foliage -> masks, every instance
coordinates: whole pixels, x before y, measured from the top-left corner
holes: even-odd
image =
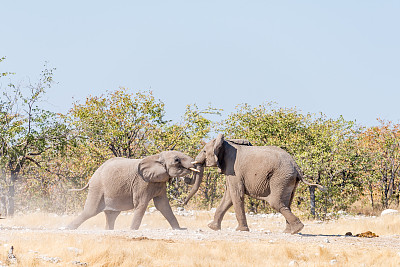
[[[364,180],[370,196],[371,205],[374,209],[374,197],[378,196],[382,207],[387,208],[394,202],[399,206],[400,182],[400,176],[399,172],[400,162],[400,125],[391,122],[380,120],[379,121],[381,125],[379,126],[367,128],[359,137],[358,141],[359,153],[362,155],[363,163]]]
[[[358,156],[355,141],[356,135],[359,130],[355,127],[353,122],[346,121],[341,117],[338,119],[327,119],[322,113],[321,116],[308,122],[307,129],[304,136],[301,148],[295,156],[299,165],[300,165],[306,178],[323,186],[328,190],[325,192],[317,191],[312,187],[308,190],[304,190],[304,185],[300,185],[301,195],[310,197],[311,214],[323,218],[329,213],[341,210],[347,210],[360,196],[362,192],[362,184],[360,180],[360,159]]]
[[[105,96],[89,96],[84,104],[75,103],[70,112],[71,123],[75,128],[79,135],[93,145],[99,147],[109,149],[115,157],[139,158],[142,156],[147,155],[154,149],[151,141],[159,129],[166,123],[163,119],[165,112],[163,103],[155,99],[151,92],[146,93],[138,92],[134,95],[128,93],[126,89],[122,89],[110,92]]]
[[[204,116],[209,115],[219,115],[219,110],[211,107],[201,110],[200,111],[196,105],[188,105],[181,122],[176,124],[169,124],[164,127],[154,139],[158,151],[169,150],[176,150],[184,152],[194,158],[205,143],[204,141],[208,136],[214,124]],[[180,179],[172,179],[168,185],[167,192],[170,198],[176,204],[181,204],[186,197],[189,191],[189,187]],[[210,198],[214,199],[215,192],[211,196],[205,190],[200,190],[201,193],[196,196],[194,201],[207,202],[207,205],[214,202]],[[207,185],[207,181],[203,182],[202,188]]]
[[[230,114],[226,120],[224,120],[222,129],[228,138],[244,138],[250,140],[255,145],[272,145],[281,147],[285,149],[290,153],[297,153],[297,146],[293,145],[302,141],[297,138],[306,130],[307,116],[303,115],[293,108],[276,108],[274,102],[269,102],[254,108],[247,104],[240,105],[236,108],[238,112]]]
[[[0,100],[0,164],[2,172],[2,182],[3,194],[7,194],[7,202],[2,204],[8,206],[5,213],[14,214],[14,184],[23,172],[32,165],[42,169],[46,170],[49,162],[40,160],[40,156],[46,153],[54,157],[57,153],[62,153],[68,141],[68,136],[69,130],[63,120],[55,113],[39,108],[40,100],[46,89],[50,88],[53,82],[53,73],[54,69],[45,68],[38,82],[34,84],[29,83],[25,85],[9,83],[7,87],[3,88]]]
[[[199,149],[201,149],[204,144],[204,140],[208,135],[212,129],[214,123],[205,117],[208,115],[220,115],[219,110],[212,107],[209,107],[200,111],[196,105],[187,105],[186,110],[180,123],[167,124],[162,128],[159,131],[154,137],[154,141],[157,151],[172,150],[176,150],[183,151],[193,157],[197,154]]]

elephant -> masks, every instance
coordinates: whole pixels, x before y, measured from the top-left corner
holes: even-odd
[[[109,159],[98,168],[93,175],[86,186],[80,189],[72,189],[69,191],[78,191],[89,188],[88,193],[83,212],[68,225],[66,229],[76,229],[85,221],[103,211],[106,216],[106,229],[113,230],[116,218],[122,211],[134,209],[133,216],[133,220],[130,228],[136,231],[139,227],[150,200],[153,199],[154,205],[167,220],[173,229],[182,229],[173,213],[168,200],[166,192],[166,183],[173,177],[182,177],[192,172],[199,172],[194,167],[192,158],[179,151],[165,151],[158,154],[149,156],[142,159],[130,159],[119,157]],[[191,183],[190,178],[186,177],[184,182]]]
[[[223,218],[227,210],[233,205],[238,223],[236,230],[243,231],[249,231],[246,218],[244,206],[244,195],[267,201],[271,207],[282,214],[286,220],[286,226],[285,233],[297,234],[305,225],[292,213],[290,208],[297,185],[301,181],[310,186],[315,186],[322,190],[326,190],[320,185],[310,183],[304,180],[303,176],[299,167],[291,155],[281,148],[274,146],[253,146],[248,140],[240,139],[225,140],[223,134],[219,134],[216,138],[208,142],[199,153],[193,162],[199,171],[193,179],[195,179],[194,184],[184,203],[187,204],[190,199],[198,190],[203,177],[204,167],[218,167],[220,172],[226,175],[226,190],[220,203],[215,212],[213,221],[208,224],[208,227],[214,230],[220,230]]]

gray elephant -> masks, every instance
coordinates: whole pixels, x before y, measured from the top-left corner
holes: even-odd
[[[303,179],[301,172],[298,166],[292,156],[282,149],[274,146],[252,146],[249,141],[241,139],[229,140],[225,140],[223,135],[219,134],[217,138],[208,142],[197,156],[194,163],[198,165],[200,173],[196,175],[193,187],[185,201],[185,205],[198,190],[203,177],[204,167],[218,167],[222,173],[226,175],[226,190],[220,204],[216,210],[213,221],[208,226],[214,230],[220,230],[223,217],[227,210],[233,205],[238,223],[237,230],[244,231],[249,231],[245,214],[244,203],[244,196],[245,194],[258,199],[265,200],[276,210],[282,214],[286,220],[286,228],[283,232],[294,234],[299,232],[304,226],[302,222],[291,212],[290,208],[298,182],[302,181],[308,185],[317,187],[324,190],[322,186],[309,183]]]
[[[164,151],[159,154],[140,159],[113,158],[108,160],[97,169],[86,186],[81,189],[73,189],[72,191],[82,190],[89,187],[89,190],[83,212],[66,227],[69,229],[76,229],[85,221],[103,211],[106,216],[106,229],[114,230],[114,224],[117,217],[122,211],[134,209],[134,213],[131,228],[135,230],[139,228],[141,222],[150,200],[153,199],[155,206],[167,220],[173,229],[181,229],[178,222],[171,209],[166,193],[166,183],[172,177],[182,177],[188,174],[192,171],[197,171],[192,163],[192,158],[178,151]],[[186,178],[185,181],[190,183],[190,179]]]

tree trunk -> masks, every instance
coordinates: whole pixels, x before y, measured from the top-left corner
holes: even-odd
[[[310,211],[314,218],[315,218],[315,191],[315,187],[313,186],[309,186],[310,196]]]
[[[15,192],[15,182],[17,179],[17,174],[15,173],[11,173],[10,182],[10,183],[8,186],[7,206],[7,216],[14,216],[15,210],[15,204],[14,200]]]
[[[370,192],[371,206],[373,210],[375,209],[374,206],[373,192],[371,190]]]
[[[8,187],[8,193],[7,200],[9,201],[6,201],[7,205],[6,212],[7,214],[5,215],[13,217],[12,216],[14,215],[14,203],[15,187],[13,182],[11,186],[10,184]]]

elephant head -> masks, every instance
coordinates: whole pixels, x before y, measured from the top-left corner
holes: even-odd
[[[197,192],[203,179],[204,167],[218,167],[222,173],[224,170],[224,159],[225,155],[224,150],[224,142],[231,142],[237,144],[251,146],[251,144],[248,140],[242,139],[233,139],[225,140],[223,134],[218,134],[217,138],[210,141],[206,144],[196,157],[194,163],[199,171],[194,177],[193,180],[194,185],[191,190],[184,203],[184,206],[188,202],[193,195]]]
[[[188,174],[192,171],[199,172],[199,170],[195,169],[191,158],[183,153],[176,151],[164,151],[159,154],[146,157],[147,158],[142,159],[138,166],[138,172],[141,177],[147,182],[166,182],[172,177],[182,177]]]

